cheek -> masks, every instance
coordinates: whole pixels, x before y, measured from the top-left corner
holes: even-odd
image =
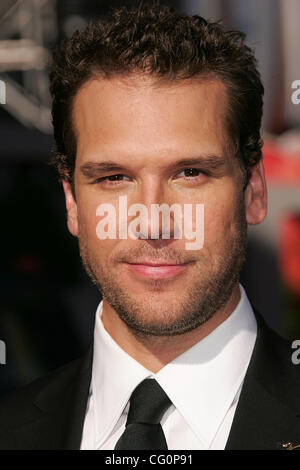
[[[81,201],[79,205],[78,216],[79,230],[81,234],[84,234],[90,238],[96,237],[96,228],[98,220],[97,221],[96,211],[97,205],[93,204],[90,204],[85,201]]]
[[[215,196],[205,204],[204,232],[205,234],[205,245],[212,250],[216,249],[225,245],[236,232],[237,216],[237,194],[231,187],[230,190],[224,191],[218,196]]]
[[[224,218],[224,214],[221,210],[221,212],[215,208],[211,208],[211,210],[206,214],[205,225],[205,242],[206,246],[213,247],[222,244],[227,234],[228,237],[228,232],[230,225],[228,218]]]
[[[99,224],[101,220],[107,220],[107,213],[102,216],[97,215],[97,210],[101,203],[93,199],[89,200],[89,198],[84,198],[79,202],[78,219],[80,238],[87,248],[99,262],[109,257],[118,241],[117,239],[106,238],[99,232]],[[106,224],[105,232],[108,228]]]

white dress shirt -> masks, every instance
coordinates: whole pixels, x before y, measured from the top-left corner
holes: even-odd
[[[99,305],[96,314],[94,338],[94,351],[90,392],[85,419],[81,444],[81,450],[113,450],[117,441],[125,429],[130,397],[137,385],[147,377],[155,378],[171,400],[172,404],[163,417],[161,423],[169,450],[187,450],[224,449],[226,445],[243,382],[256,340],[257,324],[251,305],[243,288],[240,283],[241,298],[236,308],[229,317],[207,336],[165,366],[156,375],[148,370],[124,351],[112,338],[105,329],[101,320],[102,308],[102,300]]]

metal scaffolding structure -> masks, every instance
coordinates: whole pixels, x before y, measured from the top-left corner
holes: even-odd
[[[50,57],[49,44],[53,44],[57,38],[56,5],[56,0],[2,0],[0,10],[0,78],[5,84],[6,92],[5,109],[24,125],[38,129],[49,135],[52,131],[50,113],[49,81],[48,77],[47,66]]]

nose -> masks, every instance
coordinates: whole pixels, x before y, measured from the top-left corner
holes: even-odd
[[[158,178],[151,178],[143,182],[134,197],[130,199],[130,203],[128,207],[128,212],[129,230],[136,238],[152,240],[169,240],[175,238],[180,238],[181,216],[181,207],[174,199],[169,188],[164,185]],[[133,221],[130,227],[130,219],[138,216],[138,220]]]

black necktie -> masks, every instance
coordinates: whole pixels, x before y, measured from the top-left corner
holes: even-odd
[[[125,430],[119,439],[114,450],[166,450],[168,449],[165,437],[160,422],[166,410],[172,403],[156,380],[152,379],[144,379],[136,388],[131,395],[128,415]]]

